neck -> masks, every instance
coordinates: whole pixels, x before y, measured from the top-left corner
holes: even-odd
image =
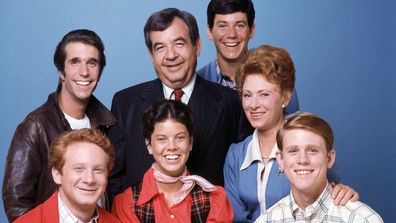
[[[163,183],[156,181],[156,184],[159,192],[164,194],[164,195],[169,208],[170,207],[174,204],[172,199],[173,195],[177,193],[181,188],[183,185],[183,183],[179,180],[173,183]]]
[[[218,56],[217,62],[220,69],[223,74],[227,76],[232,80],[235,81],[235,78],[239,68],[239,65],[241,61],[241,59],[231,60],[225,60]]]
[[[89,206],[79,207],[75,207],[70,203],[66,201],[68,200],[63,198],[63,194],[60,192],[59,191],[62,201],[72,214],[80,220],[84,222],[88,222],[91,219],[95,212],[96,208],[96,204],[93,205],[88,207]]]
[[[279,128],[280,128],[281,122],[280,123],[269,129],[262,130],[258,129],[258,136],[260,148],[261,152],[263,156],[269,156],[276,142],[276,134]]]
[[[63,93],[62,94],[62,89],[58,97],[59,104],[61,111],[76,119],[82,119],[84,118],[86,109],[88,105],[88,100],[86,101],[77,101],[72,99],[67,95]]]
[[[309,190],[311,191],[298,191],[296,188],[292,187],[292,195],[295,200],[295,201],[300,208],[304,210],[310,205],[312,205],[319,197],[325,189],[327,181],[325,184],[320,187],[321,188],[315,191]]]

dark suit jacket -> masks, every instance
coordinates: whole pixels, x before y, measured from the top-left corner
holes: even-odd
[[[223,166],[226,154],[231,143],[240,141],[252,132],[252,130],[242,110],[238,96],[235,91],[205,80],[197,75],[193,91],[188,103],[193,112],[194,118],[194,135],[193,148],[186,166],[192,174],[197,174],[218,185],[223,185]],[[164,98],[161,81],[158,79],[136,85],[117,92],[113,98],[112,107],[112,111],[118,120],[118,123],[110,129],[109,136],[115,147],[116,153],[116,164],[110,176],[109,184],[110,194],[111,197],[118,193],[122,192],[125,188],[142,180],[144,174],[154,161],[152,157],[148,152],[144,142],[142,131],[141,120],[142,115],[147,108],[153,103]]]

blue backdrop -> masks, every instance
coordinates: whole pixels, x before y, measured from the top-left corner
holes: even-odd
[[[396,177],[394,164],[396,163],[396,90],[395,84],[396,58],[396,2],[389,0],[351,0],[313,1],[307,0],[283,1],[255,0],[256,16],[256,34],[249,47],[267,44],[284,47],[289,51],[295,62],[297,73],[297,89],[302,110],[317,113],[330,121],[335,130],[336,140],[337,161],[342,177],[342,182],[359,191],[362,200],[382,215],[385,222],[391,222],[396,216],[392,200],[396,199]],[[111,2],[102,0],[71,1],[23,1],[1,0],[0,5],[0,99],[1,110],[0,123],[0,168],[1,184],[4,170],[4,163],[14,130],[27,114],[45,101],[49,93],[55,90],[58,77],[52,58],[55,47],[65,33],[73,29],[84,28],[95,30],[102,38],[106,46],[106,55],[109,60],[95,94],[106,106],[110,107],[113,94],[122,88],[152,79],[155,75],[144,44],[143,35],[143,26],[148,16],[153,12],[166,7],[176,7],[190,12],[195,15],[199,24],[203,45],[198,67],[200,67],[214,58],[215,52],[213,44],[206,38],[206,1],[170,0],[166,1],[158,0],[133,1],[121,0]],[[0,222],[6,222],[2,203],[0,203]]]

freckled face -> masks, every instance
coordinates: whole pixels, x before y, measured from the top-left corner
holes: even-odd
[[[107,165],[109,157],[100,147],[95,144],[83,142],[85,143],[79,143],[71,144],[64,155],[65,162],[61,172],[55,169],[52,169],[52,173],[54,180],[59,185],[59,190],[62,200],[67,206],[70,209],[83,209],[95,208],[97,200],[102,197],[106,189],[108,173]]]
[[[327,181],[327,170],[333,165],[335,158],[335,151],[333,150],[327,151],[323,137],[310,131],[302,129],[292,129],[286,131],[283,140],[283,150],[277,154],[277,159],[280,166],[284,171],[291,184],[292,188],[293,194],[303,193],[304,194],[320,194],[325,188]]]
[[[251,74],[245,77],[244,83],[242,87],[242,105],[247,118],[252,126],[257,129],[264,131],[272,129],[278,129],[281,124],[283,120],[283,111],[282,104],[288,101],[287,97],[283,97],[279,86],[268,81],[266,79],[262,74]]]
[[[156,123],[154,126],[154,130],[151,136],[151,140],[150,144],[146,139],[147,146],[149,153],[153,156],[158,167],[160,172],[170,176],[177,176],[181,175],[185,168],[185,165],[188,159],[190,151],[192,150],[192,138],[189,134],[187,129],[185,125],[172,119],[168,119],[164,121]]]

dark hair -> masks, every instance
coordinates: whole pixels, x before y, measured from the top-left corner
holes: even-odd
[[[155,124],[159,122],[162,122],[168,119],[171,119],[181,123],[186,127],[191,138],[193,134],[193,117],[191,109],[186,105],[180,101],[170,100],[162,100],[155,103],[148,108],[143,115],[142,120],[143,130],[143,134],[144,138],[150,141],[152,133],[153,133]]]
[[[285,123],[281,127],[278,131],[276,138],[278,147],[281,152],[283,149],[283,142],[284,136],[286,131],[294,129],[300,129],[307,130],[319,135],[324,139],[327,151],[333,150],[334,136],[331,126],[325,120],[318,116],[308,112],[303,112],[301,113],[297,113],[291,117],[287,119]]]
[[[50,168],[54,168],[61,172],[63,167],[65,163],[65,158],[64,156],[68,149],[70,145],[81,143],[91,143],[96,145],[102,149],[108,156],[107,168],[108,174],[114,165],[115,159],[115,154],[113,146],[108,138],[104,133],[97,129],[84,128],[84,129],[77,130],[67,131],[58,136],[52,143],[50,149],[50,153],[49,162]]]
[[[199,38],[199,31],[198,26],[196,20],[193,15],[188,12],[184,11],[174,8],[167,8],[160,11],[153,13],[148,19],[144,27],[144,32],[145,42],[148,49],[152,52],[152,42],[150,36],[151,32],[156,31],[163,31],[168,28],[176,17],[177,17],[184,21],[188,27],[189,31],[189,36],[193,45],[195,47]]]
[[[209,28],[212,29],[214,25],[214,21],[216,14],[223,14],[221,15],[229,14],[237,12],[241,12],[246,14],[248,21],[248,25],[251,29],[254,23],[255,15],[255,11],[253,3],[251,0],[211,0],[208,5],[207,10],[207,23]]]
[[[104,52],[104,45],[100,37],[93,31],[85,29],[78,29],[68,32],[62,39],[58,44],[55,51],[53,58],[54,63],[56,67],[59,72],[64,72],[66,55],[66,49],[67,44],[74,42],[79,42],[90,45],[94,46],[99,52],[99,61],[100,67],[99,74],[100,76],[106,64],[106,58]]]

